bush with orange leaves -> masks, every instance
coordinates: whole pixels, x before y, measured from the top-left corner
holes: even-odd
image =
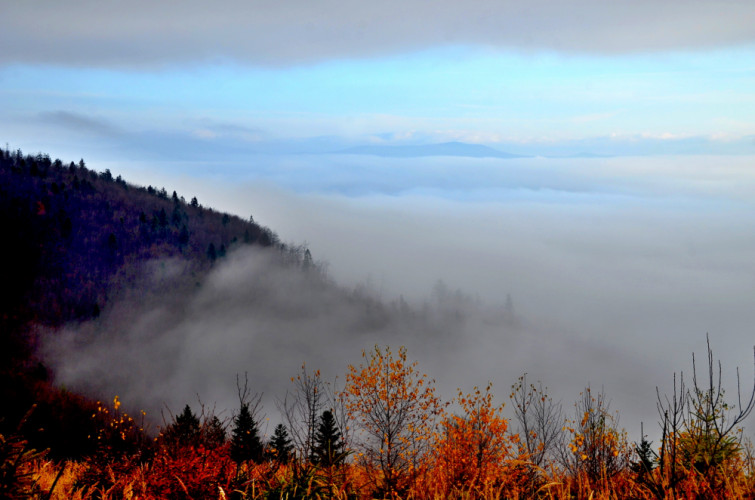
[[[458,414],[452,414],[445,417],[441,426],[441,433],[435,447],[433,465],[432,484],[427,485],[429,489],[435,490],[437,496],[446,497],[471,496],[478,497],[501,496],[505,491],[507,496],[518,489],[517,480],[521,471],[517,471],[517,462],[511,454],[517,438],[508,434],[508,421],[502,416],[503,404],[495,406],[493,402],[492,384],[488,384],[484,391],[476,387],[471,394],[464,394],[460,389],[456,401],[462,411]]]
[[[368,362],[357,367],[350,364],[343,395],[349,417],[356,427],[357,449],[356,462],[370,472],[372,489],[375,494],[392,497],[403,495],[424,471],[427,452],[436,428],[436,419],[441,411],[441,404],[436,396],[433,381],[416,370],[417,363],[408,362],[405,348],[401,346],[395,358],[389,347],[381,348],[377,345],[369,356],[363,351],[363,358]]]

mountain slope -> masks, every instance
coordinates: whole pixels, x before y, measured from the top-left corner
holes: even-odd
[[[272,231],[257,224],[201,206],[195,197],[188,203],[174,191],[171,196],[164,188],[139,187],[113,177],[109,171],[99,173],[86,167],[84,161],[66,164],[42,154],[30,155],[0,149],[0,230],[3,236],[0,246],[0,260],[5,268],[0,287],[0,434],[14,430],[23,415],[34,405],[36,409],[27,425],[31,429],[47,429],[44,435],[69,441],[77,447],[88,440],[71,435],[71,428],[86,432],[80,421],[87,412],[87,399],[51,386],[52,374],[36,356],[39,329],[54,330],[63,325],[96,319],[112,299],[135,286],[146,262],[169,258],[179,258],[186,263],[180,283],[199,284],[219,259],[236,246],[253,245],[278,248],[283,256],[302,258],[303,250],[286,248]],[[35,435],[29,439],[38,448],[51,447],[75,454],[67,443],[53,442]],[[70,429],[64,422],[74,421]]]

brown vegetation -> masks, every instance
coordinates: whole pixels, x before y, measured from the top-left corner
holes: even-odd
[[[233,437],[226,440],[224,426],[210,413],[195,418],[188,407],[154,438],[148,438],[139,421],[121,411],[121,401],[116,397],[111,405],[100,404],[90,417],[98,430],[87,438],[93,442],[94,452],[81,460],[53,461],[27,447],[23,440],[11,435],[0,438],[0,452],[3,494],[7,497],[66,498],[391,498],[437,499],[454,498],[592,498],[596,499],[755,498],[755,462],[749,445],[738,426],[752,409],[752,395],[736,408],[723,401],[710,346],[708,350],[708,380],[715,384],[701,387],[696,379],[690,392],[677,387],[677,393],[659,403],[664,434],[659,448],[629,444],[626,433],[617,427],[617,415],[610,412],[606,396],[586,388],[575,405],[575,419],[565,419],[555,445],[543,452],[542,442],[533,450],[503,414],[503,405],[495,405],[492,386],[463,393],[447,404],[440,403],[431,380],[409,361],[403,347],[396,355],[387,347],[364,353],[364,363],[350,367],[344,392],[323,398],[322,407],[343,404],[349,418],[343,424],[345,460],[321,461],[312,450],[318,441],[297,440],[297,451],[283,459],[267,444],[266,452],[240,461],[231,452],[243,432],[236,417]],[[309,376],[305,369],[293,384],[305,396],[323,388],[317,372]],[[670,425],[664,402],[675,401],[683,407],[682,418]],[[311,416],[306,412],[290,415],[291,422],[300,418],[305,437]],[[517,405],[521,396],[521,378],[511,398]],[[335,422],[329,409],[324,417],[330,427]],[[520,427],[526,420],[518,413],[516,419]],[[541,392],[541,403],[550,399]],[[530,437],[538,438],[533,426]]]

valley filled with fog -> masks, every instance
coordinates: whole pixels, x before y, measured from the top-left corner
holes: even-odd
[[[225,165],[221,174],[210,165],[186,164],[105,163],[101,165],[148,184],[172,186],[207,205],[272,226],[284,242],[307,245],[328,276],[314,282],[298,272],[275,265],[261,250],[242,250],[217,265],[201,288],[184,287],[181,293],[160,293],[158,282],[181,262],[158,263],[145,273],[144,289],[156,291],[114,302],[106,329],[91,323],[58,338],[47,347],[61,383],[106,394],[114,391],[155,412],[198,400],[230,411],[235,406],[235,374],[247,372],[254,391],[263,392],[266,417],[277,422],[276,398],[281,399],[303,363],[332,380],[376,344],[405,345],[422,370],[437,380],[443,398],[491,381],[502,403],[520,374],[542,381],[570,415],[572,403],[587,385],[604,390],[632,438],[639,438],[640,420],[651,435],[656,433],[656,385],[662,393],[670,390],[674,371],[691,375],[691,352],[703,356],[707,332],[715,355],[723,361],[724,380],[733,395],[737,365],[745,383],[751,380],[755,284],[754,175],[749,169],[753,157],[731,156],[523,159],[418,158],[392,159],[350,155],[255,157],[255,167]]]

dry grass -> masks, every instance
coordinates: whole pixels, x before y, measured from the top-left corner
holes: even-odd
[[[315,467],[272,466],[268,463],[245,465],[241,469],[235,482],[236,471],[234,466],[214,470],[213,475],[206,475],[207,470],[190,466],[172,469],[175,474],[171,477],[157,468],[146,465],[134,466],[116,475],[117,467],[107,467],[105,476],[108,480],[98,483],[85,483],[91,475],[92,463],[71,462],[57,463],[47,460],[35,460],[26,465],[38,487],[39,497],[54,500],[125,499],[194,498],[292,499],[297,498],[330,499],[363,499],[374,498],[370,486],[374,482],[366,471],[353,464],[342,467],[337,474],[329,474]],[[634,472],[624,471],[610,479],[594,484],[585,476],[572,477],[549,474],[534,488],[499,481],[470,487],[458,486],[445,491],[432,481],[439,471],[428,471],[425,481],[414,485],[405,495],[396,497],[416,500],[477,499],[491,500],[537,498],[547,500],[588,499],[595,500],[697,498],[755,499],[755,478],[742,472],[727,478],[722,488],[715,491],[700,477],[691,472],[680,484],[674,496],[669,490],[658,496],[643,484],[639,483]],[[197,475],[206,483],[197,490]]]

